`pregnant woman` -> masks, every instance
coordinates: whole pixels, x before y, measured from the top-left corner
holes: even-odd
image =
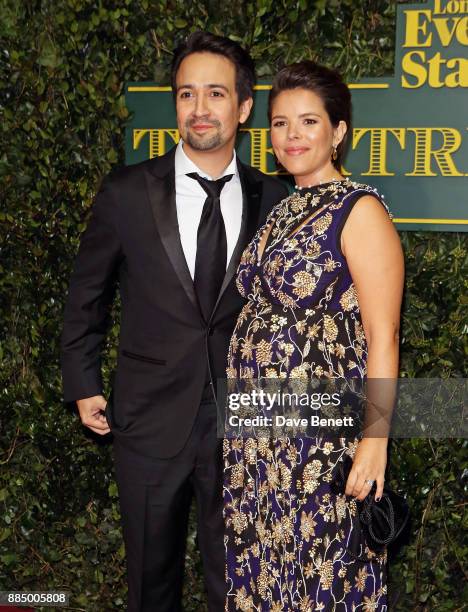
[[[307,60],[282,69],[275,77],[269,100],[272,145],[278,161],[295,179],[296,191],[276,205],[243,254],[238,271],[237,288],[248,301],[239,316],[230,344],[227,373],[229,379],[285,378],[394,379],[398,376],[398,335],[404,271],[400,241],[383,200],[372,187],[344,178],[340,172],[346,137],[351,132],[351,95],[338,73]],[[372,494],[378,502],[383,490],[388,440],[385,436],[329,439],[318,437],[224,439],[224,496],[227,597],[226,609],[252,611],[387,611],[386,549],[374,553],[363,541],[359,560],[349,549],[356,518],[357,502]],[[336,494],[330,484],[346,454],[354,460],[344,491]]]

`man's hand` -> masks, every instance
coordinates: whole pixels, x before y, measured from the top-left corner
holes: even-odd
[[[99,395],[79,400],[76,401],[82,423],[94,432],[100,435],[104,435],[110,432],[110,429],[104,413],[106,408],[107,402],[102,395]]]

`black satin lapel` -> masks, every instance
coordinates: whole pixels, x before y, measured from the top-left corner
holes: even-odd
[[[241,228],[237,242],[230,260],[212,316],[212,318],[226,289],[237,271],[241,256],[245,248],[257,229],[259,224],[260,207],[263,184],[254,180],[238,162],[239,174],[242,188],[243,200],[242,217]]]
[[[157,229],[164,247],[178,277],[189,299],[199,313],[201,315],[193,284],[183,251],[179,232],[175,196],[175,175],[173,167],[163,178],[153,173],[145,172],[148,195]]]

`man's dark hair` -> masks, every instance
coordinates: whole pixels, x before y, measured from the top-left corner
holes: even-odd
[[[275,99],[282,91],[296,89],[306,89],[318,95],[322,101],[331,123],[335,128],[342,119],[347,125],[346,135],[337,147],[337,158],[332,162],[336,168],[340,169],[346,146],[347,139],[352,131],[352,107],[350,91],[338,72],[309,60],[306,60],[283,67],[274,78],[268,101],[268,116],[271,123],[272,106]]]
[[[253,89],[255,82],[255,66],[253,61],[248,52],[240,46],[237,42],[233,41],[228,38],[215,35],[209,32],[197,31],[188,36],[186,40],[178,46],[174,53],[171,70],[171,82],[174,99],[176,95],[176,76],[181,63],[186,57],[194,53],[198,53],[207,52],[223,56],[229,60],[234,64],[236,72],[236,90],[240,104],[250,97],[253,97]]]

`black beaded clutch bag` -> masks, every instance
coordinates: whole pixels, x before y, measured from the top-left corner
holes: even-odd
[[[356,500],[358,511],[358,520],[354,527],[354,535],[349,544],[348,549],[354,557],[364,561],[370,560],[359,555],[362,549],[360,533],[364,535],[367,546],[373,552],[378,553],[382,552],[385,546],[397,544],[400,537],[410,518],[410,510],[407,502],[404,497],[394,492],[388,487],[384,486],[383,494],[379,502],[375,502],[376,483],[374,483],[369,493],[363,501]],[[339,462],[335,477],[331,484],[332,491],[337,494],[344,494],[347,480],[353,462],[350,456],[346,455],[344,461]]]

